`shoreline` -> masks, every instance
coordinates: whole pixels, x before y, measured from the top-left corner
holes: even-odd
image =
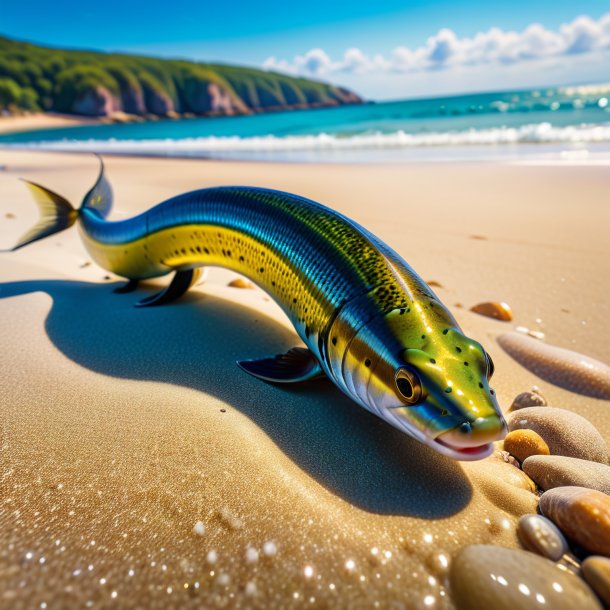
[[[46,146],[0,142],[0,152],[17,152],[31,154],[76,155],[100,155],[106,157],[121,158],[196,161],[269,165],[274,164],[293,166],[380,166],[397,167],[413,165],[487,165],[564,166],[597,167],[610,165],[610,142],[588,144],[586,148],[578,147],[568,148],[556,144],[540,143],[522,143],[510,146],[479,145],[411,148],[398,151],[388,150],[386,156],[378,151],[368,151],[358,150],[329,152],[324,150],[322,156],[316,151],[287,151],[275,154],[263,151],[247,154],[239,152],[220,154],[189,154],[183,151],[169,152],[137,150],[105,149],[94,147],[73,148],[54,145]]]
[[[18,133],[48,129],[84,126],[141,123],[155,123],[163,121],[177,121],[203,119],[229,119],[238,117],[301,111],[329,110],[351,105],[372,105],[378,103],[371,100],[364,100],[360,102],[341,105],[330,104],[290,105],[271,107],[261,110],[254,109],[247,113],[235,114],[212,113],[202,114],[169,112],[165,115],[156,115],[152,114],[140,115],[117,111],[107,115],[95,117],[54,112],[38,112],[7,115],[0,114],[0,135]]]
[[[0,135],[27,132],[42,129],[47,129],[71,127],[102,124],[100,119],[57,113],[31,113],[33,114],[13,115],[0,115]]]
[[[106,119],[77,118],[67,115],[38,114],[29,116],[0,118],[0,150],[75,154],[92,153],[111,156],[170,159],[202,159],[232,162],[253,162],[303,164],[395,165],[436,163],[499,163],[545,165],[610,165],[610,124],[552,127],[547,123],[534,123],[515,128],[500,127],[460,132],[431,132],[427,134],[411,134],[404,132],[357,134],[344,137],[323,133],[285,136],[261,135],[239,136],[230,134],[189,136],[190,131],[182,126],[175,128],[159,125],[159,129],[146,127],[145,123],[177,123],[205,118],[199,117],[164,118],[153,121],[127,119],[123,116]],[[96,128],[79,133],[78,140],[69,135],[73,127],[92,127]],[[34,141],[29,133],[43,131]],[[143,124],[131,130],[128,124],[136,122]],[[57,136],[57,130],[68,127],[66,131]],[[120,126],[113,130],[113,125],[124,125],[125,131]]]

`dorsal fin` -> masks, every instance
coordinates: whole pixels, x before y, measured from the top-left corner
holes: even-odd
[[[96,183],[84,197],[81,205],[81,209],[93,210],[99,214],[102,218],[106,218],[109,214],[112,208],[113,196],[112,189],[105,176],[104,169],[104,164],[102,158],[98,155],[96,155],[100,163],[100,171]]]

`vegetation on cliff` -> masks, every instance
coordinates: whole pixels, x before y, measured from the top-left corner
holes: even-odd
[[[249,68],[120,54],[48,48],[0,37],[0,109],[53,111],[91,116],[103,116],[118,112],[139,115],[171,116],[175,114],[218,115],[242,114],[283,109],[320,107],[362,102],[358,95],[338,86]]]

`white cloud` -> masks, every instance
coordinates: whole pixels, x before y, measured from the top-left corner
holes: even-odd
[[[292,61],[270,57],[263,63],[263,68],[297,74],[320,76],[339,72],[357,74],[367,73],[394,72],[404,73],[436,70],[451,67],[481,66],[487,64],[512,64],[524,61],[586,54],[610,49],[610,12],[596,20],[584,15],[576,18],[570,23],[561,26],[558,31],[550,30],[539,24],[533,23],[521,32],[509,31],[493,28],[470,37],[459,38],[451,29],[444,28],[427,40],[425,45],[414,49],[403,46],[396,47],[388,58],[381,55],[369,56],[357,48],[348,48],[341,59],[334,60],[321,48],[312,49],[303,55],[296,56]]]

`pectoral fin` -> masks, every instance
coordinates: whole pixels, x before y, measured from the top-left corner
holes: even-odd
[[[236,362],[243,370],[253,376],[266,381],[276,383],[295,383],[312,379],[325,375],[314,355],[307,348],[295,347],[285,353],[274,357],[256,360],[244,360]]]
[[[119,294],[126,294],[132,292],[136,290],[139,284],[139,280],[131,279],[126,283],[114,289],[113,292]]]
[[[177,271],[168,287],[161,291],[140,301],[135,305],[138,307],[156,306],[169,303],[179,298],[192,286],[199,280],[203,273],[202,269],[197,268],[191,270]]]

